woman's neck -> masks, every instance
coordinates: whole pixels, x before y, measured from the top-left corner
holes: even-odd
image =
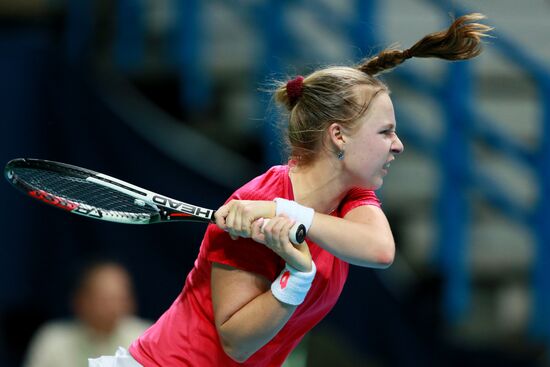
[[[329,159],[319,159],[306,166],[290,166],[289,174],[293,189],[295,201],[303,205],[313,208],[315,211],[328,214],[335,210],[349,189],[345,184],[340,171],[339,164]]]

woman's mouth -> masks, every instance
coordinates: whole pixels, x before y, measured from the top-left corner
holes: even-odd
[[[390,167],[391,163],[391,161],[386,162],[383,166],[382,169],[382,171],[384,176],[388,174],[388,171]]]

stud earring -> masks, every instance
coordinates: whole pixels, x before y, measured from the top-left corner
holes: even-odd
[[[337,159],[341,161],[344,159],[344,150],[339,150],[341,151],[338,151],[337,155]]]

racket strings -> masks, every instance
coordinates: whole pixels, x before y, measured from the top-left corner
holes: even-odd
[[[19,179],[33,188],[64,199],[74,203],[82,204],[118,215],[123,216],[149,215],[157,213],[157,208],[144,204],[138,205],[133,197],[115,190],[87,181],[84,177],[67,176],[57,172],[27,168],[19,168],[14,171]]]

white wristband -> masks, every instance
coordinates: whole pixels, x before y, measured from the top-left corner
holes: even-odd
[[[304,225],[307,232],[311,226],[315,212],[312,208],[306,207],[297,203],[297,202],[281,198],[274,199],[276,206],[276,215],[284,214],[295,221]]]
[[[301,272],[287,264],[283,270],[271,286],[271,291],[275,298],[284,303],[292,305],[298,305],[302,303],[306,296],[310,288],[316,273],[316,266],[312,259],[312,269],[308,272]]]

